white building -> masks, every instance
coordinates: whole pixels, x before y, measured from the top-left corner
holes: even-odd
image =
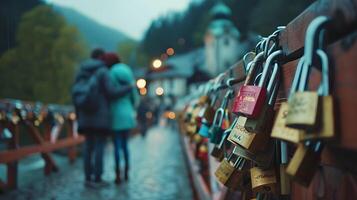
[[[239,42],[240,34],[239,30],[235,27],[231,19],[231,12],[230,8],[222,3],[219,3],[213,7],[211,11],[212,20],[207,30],[205,37],[205,44],[206,68],[210,75],[215,76],[224,71],[230,67],[239,60],[243,53],[246,49],[246,45]]]

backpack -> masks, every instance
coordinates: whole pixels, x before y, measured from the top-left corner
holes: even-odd
[[[75,108],[87,112],[96,112],[99,107],[98,96],[100,95],[99,88],[99,83],[98,78],[95,73],[90,76],[81,76],[81,77],[77,79],[72,88],[72,98]]]

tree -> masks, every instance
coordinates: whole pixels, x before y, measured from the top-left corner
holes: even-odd
[[[15,36],[17,28],[21,18],[22,14],[30,10],[36,6],[43,3],[41,0],[1,0],[0,3],[0,25],[1,29],[0,34],[0,55],[7,50],[14,47],[16,45],[15,42]]]
[[[0,78],[5,84],[0,85],[0,97],[17,98],[26,100],[39,101],[47,103],[70,103],[70,87],[73,81],[75,68],[85,55],[84,45],[77,30],[73,27],[66,24],[65,20],[48,6],[38,6],[24,15],[19,25],[16,39],[18,45],[14,48],[6,52],[0,59]]]

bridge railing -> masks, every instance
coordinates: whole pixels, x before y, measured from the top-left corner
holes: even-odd
[[[6,99],[0,101],[0,144],[2,147],[0,150],[0,164],[6,165],[6,180],[0,180],[0,190],[7,190],[17,188],[18,176],[18,162],[25,157],[35,154],[41,154],[42,159],[45,161],[44,174],[48,175],[59,170],[59,168],[50,153],[56,150],[67,148],[68,159],[71,163],[76,159],[77,153],[76,146],[80,144],[84,141],[84,137],[78,134],[76,130],[76,117],[72,107],[68,106],[52,105],[54,104],[45,105],[38,103],[27,102],[16,100]],[[31,138],[30,141],[26,141],[26,146],[19,143],[26,138]]]

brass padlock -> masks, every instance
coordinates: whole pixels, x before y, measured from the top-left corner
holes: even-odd
[[[304,135],[305,132],[302,130],[288,127],[285,125],[286,119],[287,114],[289,109],[288,103],[284,102],[283,102],[280,107],[276,118],[273,127],[271,134],[271,137],[290,142],[295,143],[299,143],[302,139]]]
[[[250,169],[250,173],[252,185],[252,189],[254,193],[260,192],[261,193],[276,193],[277,189],[277,182],[276,173],[274,168],[265,169],[258,167],[254,167]]]
[[[299,63],[302,65],[300,72],[299,79],[299,84],[298,91],[289,96],[289,111],[286,120],[286,125],[290,126],[290,127],[303,129],[309,131],[314,130],[319,128],[321,121],[321,116],[318,116],[319,104],[319,100],[317,91],[307,91],[308,87],[308,82],[310,73],[312,66],[317,64],[315,57],[318,56],[321,61],[322,65],[323,71],[326,70],[328,67],[328,60],[327,55],[323,52],[325,35],[325,31],[324,29],[331,19],[325,16],[319,16],[314,19],[307,28],[304,52],[304,56]],[[325,75],[324,71],[323,76]]]
[[[286,172],[288,175],[292,177],[292,179],[296,181],[302,185],[308,187],[319,165],[320,161],[320,157],[322,150],[322,144],[320,141],[316,142],[311,142],[309,141],[305,143],[307,144],[299,144],[298,147],[295,152],[287,167]]]
[[[228,138],[228,140],[236,145],[239,145],[246,149],[250,152],[255,153],[255,152],[264,150],[269,142],[269,134],[267,133],[256,133],[247,131],[244,126],[246,124],[247,118],[242,116],[239,116],[237,122],[231,132]]]
[[[319,112],[320,118],[320,124],[318,129],[311,131],[307,131],[305,135],[303,136],[303,140],[324,139],[332,139],[335,137],[334,114],[333,97],[329,93],[329,73],[328,58],[325,52],[319,49],[316,54],[320,57],[322,65],[322,82],[318,91],[319,95],[320,108]]]
[[[247,175],[247,171],[246,169],[247,163],[245,159],[236,155],[232,153],[228,158],[223,159],[219,166],[218,167],[215,172],[215,175],[218,181],[230,189],[235,190],[244,187],[245,178]]]

